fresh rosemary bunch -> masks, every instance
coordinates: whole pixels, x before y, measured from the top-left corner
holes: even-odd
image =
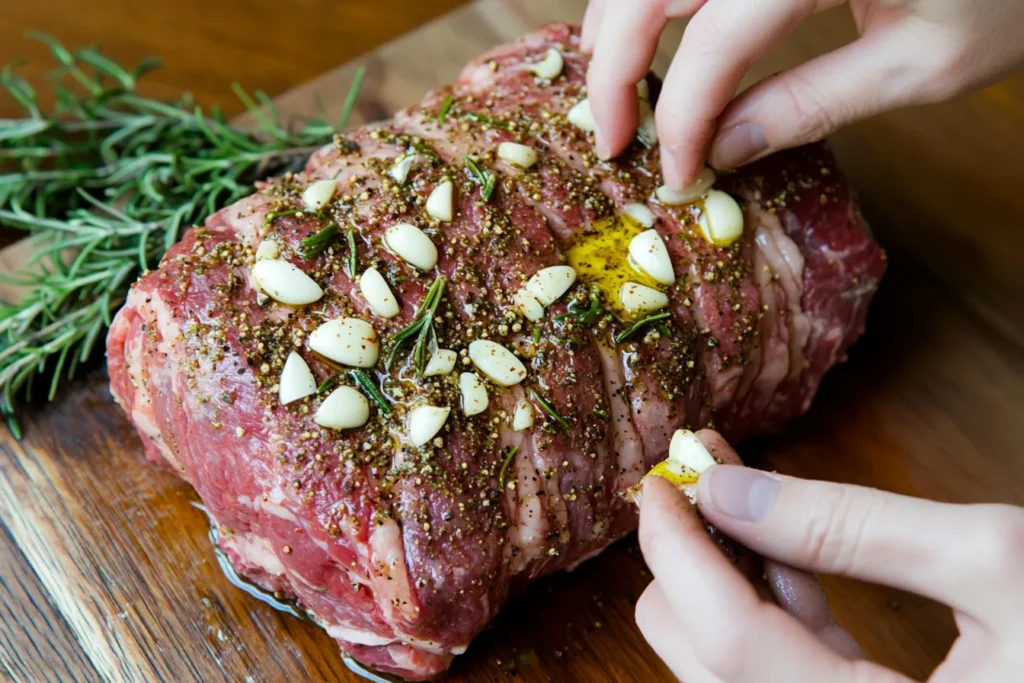
[[[35,249],[24,271],[0,274],[4,282],[25,288],[27,294],[18,302],[0,302],[0,410],[15,436],[21,437],[15,416],[18,395],[29,399],[37,379],[48,378],[50,400],[64,379],[72,377],[80,363],[90,358],[137,275],[154,266],[183,231],[216,210],[252,192],[254,180],[301,167],[309,154],[346,126],[363,74],[358,72],[339,120],[333,124],[322,115],[292,127],[283,122],[267,95],[257,92],[254,99],[236,84],[235,91],[258,125],[252,132],[229,125],[217,108],[206,112],[187,95],[172,103],[141,97],[136,86],[143,75],[160,64],[147,59],[129,72],[93,48],[70,51],[51,37],[35,35],[47,44],[57,63],[52,82],[57,105],[45,112],[34,89],[8,65],[0,73],[0,86],[25,110],[25,118],[0,120],[0,224],[27,231]]]

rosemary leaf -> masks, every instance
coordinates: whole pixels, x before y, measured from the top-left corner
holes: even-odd
[[[490,200],[494,190],[496,182],[495,176],[493,172],[484,170],[469,156],[465,156],[464,161],[471,180],[476,183],[482,185],[482,197],[485,202]]]
[[[464,115],[466,119],[493,127],[502,129],[508,131],[512,129],[511,124],[503,121],[499,121],[481,114],[469,112]]]
[[[666,312],[661,313],[649,316],[637,321],[627,328],[613,337],[613,341],[617,344],[627,340],[632,337],[646,325],[671,318],[671,313]]]
[[[316,391],[318,395],[324,394],[333,388],[339,379],[339,375],[334,375],[327,378],[318,386]]]
[[[511,448],[506,456],[498,475],[498,485],[500,491],[505,491],[505,482],[508,469],[513,461],[519,449],[518,445]]]
[[[348,270],[349,277],[354,279],[357,275],[357,248],[355,238],[355,231],[351,229],[345,232],[348,245]]]
[[[352,369],[349,374],[352,378],[377,405],[380,411],[386,415],[390,415],[391,411],[391,406],[384,394],[379,390],[367,373],[359,369]]]
[[[426,362],[426,353],[429,349],[429,342],[434,336],[432,321],[441,300],[446,282],[446,278],[438,276],[427,292],[414,317],[414,321],[394,335],[391,339],[392,347],[384,366],[390,369],[400,350],[406,341],[415,336],[416,340],[413,355],[417,376],[421,376]]]
[[[438,122],[442,124],[444,123],[455,101],[454,95],[448,95],[445,99],[438,113]]]
[[[336,236],[339,230],[336,224],[331,223],[319,231],[303,239],[300,243],[303,258],[310,259],[322,253],[330,244]]]
[[[266,227],[270,225],[279,218],[290,216],[303,215],[304,211],[301,209],[289,209],[285,210],[269,211],[264,218],[263,222],[263,226]]]
[[[544,412],[565,431],[568,432],[570,428],[569,424],[543,396],[536,391],[531,391],[531,396],[541,407]]]

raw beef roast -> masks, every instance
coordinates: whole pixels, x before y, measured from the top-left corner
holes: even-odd
[[[595,156],[584,105],[586,60],[578,51],[578,28],[556,24],[493,51],[469,65],[458,81],[384,123],[345,134],[313,155],[303,173],[276,179],[191,230],[133,289],[108,338],[112,392],[135,424],[150,458],[171,467],[197,490],[219,531],[219,545],[242,577],[293,599],[353,657],[371,668],[418,680],[439,674],[527,581],[588,559],[636,527],[636,512],[622,494],[666,454],[673,430],[713,425],[732,440],[770,431],[807,408],[823,375],[858,336],[885,262],[829,153],[820,145],[785,152],[715,181],[718,204],[742,208],[743,230],[738,240],[715,234],[710,195],[697,194],[688,204],[659,202],[659,153],[648,129],[621,158],[607,164]]]

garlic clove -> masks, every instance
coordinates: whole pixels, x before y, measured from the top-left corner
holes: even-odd
[[[551,48],[546,53],[544,59],[534,64],[530,67],[530,71],[539,78],[550,80],[554,80],[562,73],[564,66],[564,59],[562,55],[558,50]]]
[[[280,252],[279,247],[276,241],[270,239],[261,241],[256,250],[255,255],[255,261],[270,260],[274,260],[278,259]]]
[[[717,463],[695,433],[689,430],[680,429],[675,431],[671,440],[669,450],[668,463],[689,470],[699,475]]]
[[[408,414],[407,423],[408,437],[415,447],[419,447],[427,443],[439,433],[450,413],[450,408],[424,405],[412,409]]]
[[[656,220],[656,216],[646,205],[637,203],[630,203],[623,207],[624,213],[639,224],[647,228],[652,228],[655,224]]]
[[[465,372],[460,374],[459,383],[461,398],[462,408],[465,415],[470,416],[476,415],[486,410],[488,406],[489,399],[486,387],[482,380],[474,372]]]
[[[670,285],[675,283],[675,278],[673,265],[666,246],[660,234],[655,229],[650,229],[633,237],[629,244],[628,251],[631,265],[648,275],[661,284]]]
[[[506,162],[522,168],[527,169],[535,165],[538,160],[538,156],[535,150],[528,146],[517,143],[509,142],[502,142],[498,148],[498,156]]]
[[[650,103],[650,90],[648,80],[647,82],[646,78],[637,83],[637,92],[640,99]]]
[[[454,370],[457,359],[457,354],[454,350],[440,349],[430,357],[423,373],[423,377],[429,377],[449,374]]]
[[[286,405],[315,393],[317,388],[315,379],[308,365],[300,355],[292,351],[286,359],[279,381],[279,401],[281,405]]]
[[[444,222],[452,222],[454,210],[454,184],[450,181],[444,181],[433,190],[426,203],[426,210],[429,216],[436,220]]]
[[[397,316],[400,312],[400,308],[396,299],[387,282],[376,268],[370,267],[363,272],[360,278],[360,289],[363,296],[367,301],[370,307],[377,316],[387,319]]]
[[[654,111],[649,102],[641,98],[638,104],[638,125],[637,136],[646,146],[652,147],[658,144],[658,138],[656,120]]]
[[[619,293],[620,302],[628,313],[636,315],[649,313],[659,310],[668,306],[669,302],[667,295],[657,290],[635,282],[627,282],[621,286]]]
[[[357,318],[338,318],[325,323],[316,328],[309,336],[308,345],[310,349],[327,358],[344,365],[363,368],[373,367],[377,362],[379,347],[376,332],[368,322]]]
[[[583,99],[570,110],[567,115],[568,122],[580,129],[586,132],[592,132],[596,131],[596,122],[593,116],[590,104],[588,99]]]
[[[429,237],[417,227],[406,223],[399,223],[389,228],[385,233],[383,241],[386,248],[403,260],[422,271],[429,271],[436,265],[438,258],[438,253],[437,249]]]
[[[699,224],[706,239],[713,244],[719,247],[726,247],[736,241],[743,233],[744,221],[742,210],[738,203],[727,193],[712,189],[703,200],[703,210],[699,220]]]
[[[716,175],[711,168],[705,166],[692,183],[682,190],[678,191],[672,190],[663,185],[656,190],[656,197],[662,203],[668,205],[679,205],[691,203],[696,201],[709,192],[716,180]]]
[[[303,192],[301,198],[306,209],[313,212],[319,211],[330,202],[336,190],[336,181],[333,179],[324,179],[316,181],[307,187]]]
[[[520,398],[517,402],[513,418],[513,429],[516,431],[523,431],[531,429],[534,424],[534,410],[532,404],[524,398]]]
[[[254,264],[251,271],[253,280],[259,289],[278,302],[295,306],[313,303],[319,300],[323,295],[323,291],[320,286],[300,269],[288,261],[284,260],[261,260]]]
[[[505,387],[513,386],[524,380],[527,374],[525,366],[510,350],[498,343],[487,340],[476,340],[469,345],[469,357],[477,369],[494,382]]]
[[[535,296],[542,305],[549,306],[559,299],[575,282],[577,275],[575,270],[569,266],[560,265],[541,269],[530,278],[526,285],[526,290]]]
[[[353,387],[343,386],[333,391],[322,403],[315,413],[314,420],[318,425],[328,428],[337,430],[356,428],[364,425],[369,417],[369,404],[364,395]]]
[[[413,154],[409,154],[401,158],[392,168],[389,172],[389,176],[395,180],[400,185],[405,183],[407,179],[413,164],[417,160],[417,155]]]
[[[536,321],[542,318],[544,314],[544,309],[542,305],[535,296],[524,288],[516,292],[513,296],[513,302],[526,318],[531,321]]]

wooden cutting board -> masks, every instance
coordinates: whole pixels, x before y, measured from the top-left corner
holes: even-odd
[[[741,448],[749,462],[791,474],[871,485],[912,495],[959,502],[996,501],[1024,504],[1024,353],[1024,192],[1020,192],[1024,146],[1024,78],[1017,77],[953,103],[889,115],[844,131],[834,142],[881,240],[891,249],[891,269],[873,308],[867,336],[828,378],[811,412],[775,438]],[[145,462],[134,432],[112,402],[101,369],[70,386],[54,404],[28,410],[24,442],[0,435],[0,675],[19,681],[212,681],[358,680],[345,669],[335,643],[311,623],[278,612],[234,587],[222,573],[208,538],[207,522],[190,487]],[[511,605],[453,666],[452,681],[671,681],[632,623],[633,602],[650,579],[633,541],[624,541],[577,571],[543,581]],[[377,119],[419,99],[427,88],[455,78],[462,64],[488,47],[555,19],[579,20],[584,0],[483,0],[357,60],[369,69],[357,112],[361,121]],[[825,579],[838,616],[877,661],[922,678],[940,661],[956,632],[948,609],[911,595],[843,580]],[[846,12],[839,10],[818,15],[755,68],[755,78],[839,45],[855,35]],[[312,113],[314,92],[337,112],[357,64],[348,64],[278,99],[285,113]],[[683,29],[670,29],[657,63],[662,72]],[[0,268],[24,262],[24,246],[0,253]]]

